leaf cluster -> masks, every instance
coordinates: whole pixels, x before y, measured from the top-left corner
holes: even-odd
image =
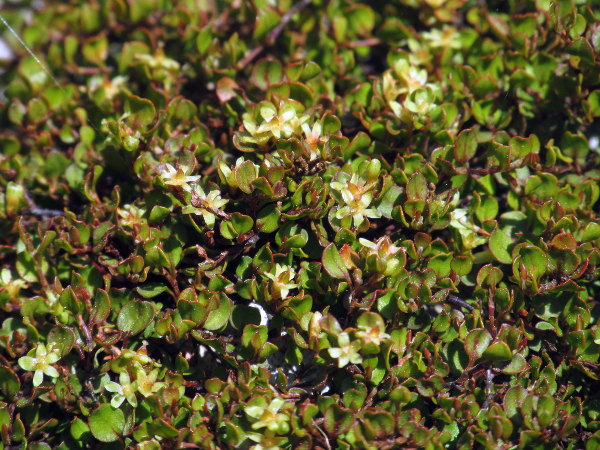
[[[590,1],[399,0],[375,3],[346,0],[169,2],[165,0],[46,1],[32,14],[11,4],[2,14],[41,60],[31,57],[4,28],[0,32],[17,54],[0,67],[0,448],[50,448],[361,448],[600,449],[600,310],[597,298],[600,293],[600,131],[600,17]]]

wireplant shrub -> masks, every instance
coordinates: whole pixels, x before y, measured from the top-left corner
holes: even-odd
[[[389,449],[393,448],[600,449],[599,208],[600,27],[598,1],[548,1],[402,0],[358,3],[352,0],[249,1],[78,0],[4,3],[0,31],[16,55],[0,64],[0,448]]]

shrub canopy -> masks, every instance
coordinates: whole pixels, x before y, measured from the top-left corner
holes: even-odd
[[[185,448],[326,449],[447,448],[599,449],[600,445],[599,210],[600,23],[596,1],[548,1],[402,0],[358,3],[352,0],[236,1],[97,0],[4,5],[2,34],[17,54],[0,65],[0,448]],[[34,53],[30,55],[4,25],[10,24]]]

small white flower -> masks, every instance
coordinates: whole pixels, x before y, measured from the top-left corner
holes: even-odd
[[[31,371],[35,371],[33,379],[33,385],[36,387],[42,384],[44,374],[50,377],[55,378],[59,376],[59,371],[51,365],[57,362],[61,358],[59,349],[51,347],[46,348],[46,347],[43,343],[39,343],[36,349],[35,357],[27,356],[19,358],[18,363],[24,370]]]
[[[385,325],[383,320],[378,320],[378,324],[374,326],[367,326],[363,324],[359,325],[358,326],[359,331],[356,332],[356,336],[360,338],[365,344],[373,344],[379,347],[383,340],[390,338],[390,335],[385,332]]]
[[[460,36],[456,29],[450,26],[445,25],[442,30],[435,28],[430,31],[424,31],[421,36],[426,40],[431,48],[444,48],[459,49],[463,46],[460,41]]]
[[[354,226],[358,227],[363,223],[365,217],[376,218],[381,217],[381,214],[375,209],[368,208],[374,197],[374,193],[375,183],[368,182],[354,173],[349,180],[345,180],[333,182],[330,185],[332,189],[340,192],[344,205],[337,210],[336,214],[336,218],[341,219],[348,216],[352,216],[354,222]]]
[[[348,363],[357,364],[362,363],[362,357],[359,352],[360,350],[361,342],[358,340],[351,342],[347,332],[342,332],[338,337],[338,348],[329,348],[328,352],[331,357],[338,359],[338,367],[341,368],[345,367]]]
[[[275,298],[285,299],[288,295],[290,290],[298,287],[299,285],[291,282],[295,277],[295,270],[289,266],[276,264],[275,269],[275,274],[269,273],[264,274],[266,277],[272,280],[273,291]]]
[[[378,239],[376,243],[359,237],[359,243],[368,249],[367,254],[367,258],[373,255],[377,258],[379,265],[382,267],[383,275],[390,276],[393,274],[400,264],[399,253],[403,251],[403,249],[392,244],[389,236],[385,236]]]
[[[310,159],[311,161],[319,157],[319,151],[318,144],[327,142],[329,138],[321,136],[322,132],[322,126],[320,121],[316,121],[313,125],[312,130],[307,123],[302,123],[301,128],[305,136],[305,142],[310,152]]]
[[[487,242],[487,238],[477,233],[481,228],[473,223],[472,218],[470,218],[466,209],[458,208],[451,212],[451,221],[449,226],[457,230],[462,237],[464,245],[468,248],[473,248],[479,245],[481,245]]]
[[[166,382],[158,382],[156,381],[158,374],[158,369],[154,369],[148,374],[139,366],[136,371],[136,375],[138,387],[138,391],[145,397],[147,397],[157,392],[161,389],[166,386]]]
[[[205,222],[210,229],[214,227],[216,216],[211,210],[220,210],[229,200],[221,198],[221,194],[219,190],[214,190],[209,192],[207,196],[199,184],[195,184],[193,190],[200,202],[201,206],[198,208],[191,205],[187,205],[181,209],[184,214],[191,214],[202,215]]]
[[[136,391],[138,390],[138,382],[136,381],[131,382],[129,374],[126,371],[120,372],[119,381],[121,383],[109,382],[104,386],[107,391],[117,394],[111,399],[111,405],[115,408],[121,407],[120,406],[126,399],[131,406],[136,407],[137,405]]]
[[[186,174],[182,168],[175,169],[172,165],[167,163],[162,165],[158,166],[159,170],[159,175],[161,179],[166,185],[175,186],[179,186],[184,190],[188,192],[192,190],[188,183],[193,183],[197,181],[201,176],[190,176]]]
[[[4,291],[8,293],[11,299],[17,297],[21,289],[27,288],[28,284],[24,280],[17,278],[13,279],[13,275],[10,269],[5,268],[0,271],[0,291]]]
[[[293,103],[281,101],[278,107],[270,102],[263,102],[258,105],[258,118],[249,113],[244,114],[243,119],[244,127],[248,133],[253,137],[244,139],[248,142],[253,142],[259,145],[264,145],[273,137],[277,139],[288,138],[294,134],[309,117],[303,114],[299,116]]]
[[[118,208],[117,212],[120,217],[120,224],[127,227],[132,228],[135,224],[141,225],[145,223],[143,216],[146,212],[145,209],[139,208],[137,206],[129,204],[125,204],[123,208]]]
[[[275,397],[268,406],[249,406],[244,408],[244,412],[253,419],[258,419],[258,421],[252,424],[251,428],[255,430],[266,427],[268,430],[276,432],[289,427],[287,423],[291,418],[286,414],[278,412],[285,403],[285,401],[280,397]]]

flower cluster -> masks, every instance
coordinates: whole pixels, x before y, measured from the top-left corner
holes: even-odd
[[[379,273],[385,276],[392,276],[404,268],[405,257],[403,249],[392,244],[389,236],[380,237],[375,243],[362,238],[359,239],[359,243],[363,246],[366,260],[366,266],[369,271]]]
[[[199,180],[200,176],[193,176],[189,175],[190,169],[189,167],[181,166],[175,168],[170,164],[165,164],[158,166],[158,170],[159,176],[163,183],[168,186],[172,186],[190,192],[192,189],[189,183],[193,183]]]
[[[199,184],[195,184],[192,191],[192,195],[194,199],[194,203],[200,205],[200,207],[189,205],[184,206],[182,210],[183,214],[194,214],[202,216],[207,226],[211,229],[214,227],[215,221],[217,216],[213,211],[221,209],[229,200],[221,198],[221,193],[218,189],[212,190],[207,195]]]
[[[221,198],[221,193],[218,189],[214,189],[206,193],[199,183],[200,175],[190,175],[193,168],[183,165],[178,165],[176,169],[170,164],[164,164],[159,167],[159,174],[160,178],[165,185],[174,187],[183,191],[183,195],[186,202],[182,209],[182,214],[193,214],[202,216],[208,228],[211,229],[214,227],[217,213],[229,200]],[[131,218],[127,215],[127,219]],[[123,212],[122,217],[125,217]]]
[[[363,359],[360,353],[361,345],[361,340],[352,340],[351,342],[348,332],[343,332],[338,337],[338,347],[329,348],[328,352],[331,357],[338,360],[338,367],[341,368],[349,364],[360,364]]]
[[[292,282],[296,275],[295,270],[289,266],[277,263],[275,266],[275,273],[265,273],[264,275],[272,281],[271,288],[273,299],[285,299],[288,295],[290,290],[298,287],[298,284]]]
[[[376,183],[359,176],[356,172],[351,175],[344,172],[339,172],[336,180],[330,184],[332,190],[339,192],[339,200],[341,200],[341,205],[337,210],[335,215],[337,219],[343,219],[347,217],[351,217],[355,228],[359,228],[366,218],[378,218],[382,216],[375,208],[369,208],[374,197],[374,191],[376,187]]]
[[[300,128],[309,118],[308,116],[301,114],[303,108],[301,104],[292,100],[280,100],[277,106],[271,102],[265,101],[258,104],[254,110],[254,114],[245,113],[243,117],[244,128],[250,136],[244,136],[240,135],[240,139],[244,142],[263,146],[273,139],[289,138],[300,129]]]

